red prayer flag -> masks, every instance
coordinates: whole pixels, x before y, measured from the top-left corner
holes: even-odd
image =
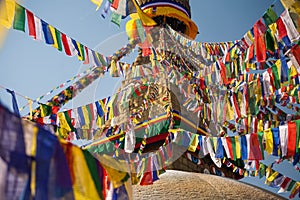
[[[288,140],[287,155],[288,157],[293,156],[295,155],[296,149],[296,137],[297,135],[296,131],[297,133],[296,124],[295,122],[289,122],[288,125]]]
[[[258,134],[256,133],[252,133],[250,136],[250,146],[248,147],[249,149],[249,154],[248,159],[251,160],[262,160],[262,153],[260,147],[258,136]]]
[[[300,46],[296,44],[296,45],[293,46],[291,50],[293,55],[294,55],[295,58],[298,64],[300,65]]]
[[[146,171],[145,171],[141,180],[140,185],[149,185],[153,184],[153,179],[151,165],[152,157],[151,157],[147,160],[145,161],[149,161],[147,163]]]
[[[35,27],[34,16],[32,12],[28,10],[26,10],[27,18],[29,33],[29,35],[34,37],[35,39],[36,37],[36,32]]]
[[[265,62],[266,58],[266,47],[264,39],[264,35],[262,34],[260,34],[260,32],[258,28],[258,26],[257,22],[254,26],[255,48],[256,54],[256,58],[257,62]]]
[[[227,79],[226,72],[226,68],[225,64],[221,61],[219,62],[220,66],[220,73],[223,80],[223,84],[227,85],[229,83]]]
[[[119,4],[119,0],[114,0],[112,4],[111,3],[111,7],[115,9],[116,11],[118,8]]]
[[[232,142],[230,137],[226,137],[226,141],[230,155],[230,157],[233,161],[234,158],[232,146]]]
[[[286,36],[287,36],[287,32],[284,22],[283,23],[282,18],[278,18],[276,22],[277,26],[278,33],[279,37],[280,40]]]
[[[262,18],[261,18],[255,23],[257,24],[257,28],[259,29],[262,34],[264,34],[265,33],[267,29],[265,25],[262,20]]]
[[[64,46],[65,53],[69,56],[73,55],[71,53],[71,52],[68,42],[67,37],[64,33],[61,33],[63,46]]]

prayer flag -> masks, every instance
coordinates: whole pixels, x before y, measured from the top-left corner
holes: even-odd
[[[222,158],[220,159],[224,158],[224,150],[222,145],[222,141],[220,137],[218,137],[217,140],[217,145],[216,149],[215,158]]]
[[[40,115],[41,117],[45,117],[51,115],[52,111],[52,107],[44,104],[40,104],[40,111],[41,111]]]
[[[266,58],[266,47],[264,39],[264,35],[260,33],[258,21],[254,26],[255,46],[256,58],[257,62],[265,62]]]
[[[14,18],[13,27],[15,30],[19,30],[25,32],[25,8],[22,6],[16,3],[15,6],[15,14]]]
[[[79,50],[78,53],[78,60],[83,61],[85,61],[85,50],[84,45],[83,45],[77,41],[76,44],[77,42],[78,50]]]
[[[280,17],[282,20],[284,24],[287,31],[288,38],[292,41],[294,41],[298,40],[300,36],[299,33],[296,28],[289,14],[289,12],[287,8],[281,15]]]
[[[278,156],[278,152],[280,143],[279,130],[279,128],[272,128],[273,140],[274,147],[273,150],[273,154],[274,156]]]
[[[275,52],[276,48],[277,50],[277,46],[274,36],[272,34],[272,32],[268,29],[265,34],[266,48],[268,50],[272,52]]]
[[[54,41],[48,25],[48,23],[47,23],[43,20],[41,20],[42,24],[42,29],[44,34],[45,42],[48,44],[54,44]]]
[[[297,135],[296,122],[291,121],[289,122],[288,123],[288,133],[287,150],[287,156],[289,157],[293,157],[295,155],[296,149],[296,137]]]
[[[118,9],[119,4],[119,0],[113,0],[112,4],[111,5],[112,8],[116,10]]]
[[[53,43],[52,46],[60,51],[62,51],[62,43],[61,34],[57,29],[50,25],[48,25],[49,29],[53,39]]]
[[[253,133],[251,134],[247,134],[246,136],[247,140],[248,154],[248,160],[262,160],[262,153],[260,147],[258,138],[258,134],[257,133]]]
[[[243,135],[241,137],[241,152],[242,160],[247,160],[248,158],[247,142],[247,141],[246,137],[247,136]]]
[[[121,19],[122,21],[122,16],[121,15],[114,12],[113,12],[111,16],[111,22],[112,22],[117,25],[119,26],[117,27],[120,27]]]
[[[106,2],[102,11],[101,15],[104,19],[108,13],[111,3],[109,0],[106,0]]]
[[[0,6],[3,6],[3,9],[1,9],[0,18],[0,24],[4,26],[5,28],[10,29],[13,24],[14,17],[15,13],[15,1],[13,0],[4,0],[4,1],[0,3],[4,4]]]
[[[275,22],[276,22],[276,21],[278,17],[276,13],[275,12],[272,7],[274,6],[272,6],[268,8],[266,12],[263,16],[264,21],[267,26]]]
[[[84,47],[85,53],[85,57],[83,65],[84,64],[89,64],[89,50],[85,45]]]
[[[36,33],[35,26],[34,16],[32,12],[28,10],[26,10],[27,18],[28,27],[29,31],[29,35],[35,38],[36,37]]]
[[[240,139],[239,141],[240,136],[234,136],[235,142],[235,148],[236,154],[236,158],[239,159],[241,158],[241,146]]]
[[[96,5],[97,5],[96,11],[97,10],[101,7],[103,0],[91,0],[91,2],[95,4]]]
[[[282,19],[283,18],[278,18],[276,22],[277,26],[279,40],[281,40],[285,37],[287,36],[287,31]]]
[[[281,65],[281,83],[284,83],[288,81],[289,77],[289,70],[285,57],[282,56],[280,59],[280,61],[278,61]],[[277,62],[276,63],[277,65]]]
[[[34,16],[35,31],[36,35],[35,35],[34,39],[38,40],[42,40],[43,39],[42,26],[41,19],[34,15],[33,18]]]
[[[273,144],[273,135],[271,130],[270,128],[265,130],[264,131],[264,136],[266,145],[265,149],[266,151],[269,155],[272,154],[274,145]]]
[[[283,126],[279,126],[280,143],[281,147],[281,156],[283,157],[287,155],[287,149],[288,143],[287,145],[288,135],[288,126],[286,125],[281,125]]]

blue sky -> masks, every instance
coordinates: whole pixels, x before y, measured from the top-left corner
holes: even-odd
[[[76,57],[69,57],[41,41],[35,41],[26,33],[14,30],[10,30],[5,42],[0,51],[0,85],[15,91],[25,96],[35,99],[60,84],[77,74],[83,67]],[[37,16],[55,27],[62,32],[92,49],[96,49],[101,53],[107,56],[111,54],[119,48],[126,44],[125,25],[125,21],[122,22],[120,28],[110,22],[110,15],[105,20],[101,16],[102,7],[97,11],[94,9],[97,7],[88,0],[53,0],[49,1],[41,0],[25,0],[19,3],[31,11]],[[199,28],[200,33],[195,40],[199,41],[212,42],[228,41],[240,39],[253,25],[263,14],[266,10],[274,1],[269,0],[190,0],[192,14],[192,18]],[[112,94],[116,86],[121,81],[107,77],[98,81],[82,96],[83,100],[66,106],[70,107],[84,102],[88,103],[103,98]],[[1,88],[0,93],[1,102],[10,107],[10,96]],[[23,106],[27,102],[22,97],[18,96],[19,107]],[[40,102],[44,102],[53,96],[49,96]],[[57,90],[55,94],[61,91]]]

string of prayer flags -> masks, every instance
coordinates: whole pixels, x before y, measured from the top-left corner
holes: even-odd
[[[87,47],[81,43],[70,37],[64,33],[61,32],[54,27],[38,17],[33,13],[27,9],[17,3],[13,4],[14,12],[10,11],[12,20],[13,29],[25,32],[25,26],[27,21],[28,34],[36,40],[43,41],[47,44],[52,46],[60,51],[64,50],[65,54],[69,56],[77,56],[78,60],[83,62],[83,64],[89,64],[89,55],[93,54],[97,54],[97,57],[102,57],[105,61],[106,59],[104,56]]]

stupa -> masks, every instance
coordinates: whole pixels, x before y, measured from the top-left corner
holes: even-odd
[[[146,47],[141,44],[139,48],[139,53],[132,66],[132,70],[128,71],[119,91],[132,87],[139,88],[138,95],[132,95],[126,105],[120,103],[119,110],[121,111],[118,116],[114,118],[114,124],[119,124],[123,123],[130,118],[134,118],[135,122],[135,128],[141,124],[145,123],[149,123],[150,129],[160,123],[162,127],[153,135],[147,136],[147,127],[135,133],[136,140],[134,152],[150,153],[159,149],[165,142],[167,136],[166,132],[168,128],[179,128],[184,127],[184,129],[194,133],[205,135],[208,129],[213,130],[214,128],[209,121],[205,121],[201,116],[188,110],[181,105],[185,98],[177,84],[170,80],[166,71],[166,65],[170,64],[160,65],[166,60],[171,60],[173,65],[183,62],[187,64],[191,71],[196,71],[198,68],[197,63],[184,56],[180,55],[182,46],[176,44],[164,34],[168,27],[190,39],[194,39],[198,33],[198,27],[191,19],[190,5],[188,0],[139,0],[138,3],[143,12],[153,19],[156,23],[156,27],[151,27],[150,33],[153,40],[151,48],[156,55],[145,55],[144,48]],[[231,168],[221,164],[216,165],[209,155],[204,157],[195,152],[189,152],[186,145],[185,147],[173,145],[173,158],[170,159],[170,163],[168,169],[182,170],[186,171],[215,174],[236,179],[242,178],[238,174],[234,174]],[[208,94],[203,93],[202,101],[209,101]],[[163,116],[167,116],[161,120],[155,123],[155,119]],[[147,79],[149,84],[145,85],[142,79]],[[208,62],[203,58],[199,58],[198,61]],[[183,81],[183,87],[187,87],[188,83]],[[179,48],[174,50],[174,45]],[[166,49],[160,49],[162,45]],[[166,44],[168,40],[170,44]],[[158,67],[158,71],[154,69]]]

